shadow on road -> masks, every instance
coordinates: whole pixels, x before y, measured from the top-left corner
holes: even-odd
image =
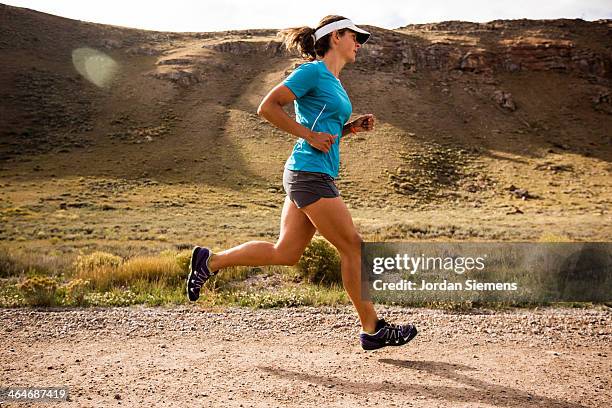
[[[263,370],[281,378],[298,380],[321,385],[348,393],[355,394],[365,394],[373,392],[381,392],[395,394],[405,394],[412,397],[418,396],[430,399],[435,399],[461,403],[483,403],[503,407],[522,407],[537,406],[573,408],[586,408],[585,406],[533,394],[514,388],[489,383],[469,376],[461,371],[474,371],[475,368],[464,365],[433,361],[408,361],[389,359],[380,359],[379,362],[407,370],[407,375],[411,371],[424,371],[432,375],[431,380],[438,381],[433,375],[460,383],[464,387],[433,385],[394,383],[389,381],[375,382],[365,382],[348,381],[333,377],[310,374],[279,368],[263,366],[257,367]],[[410,380],[411,376],[406,376],[406,380]]]

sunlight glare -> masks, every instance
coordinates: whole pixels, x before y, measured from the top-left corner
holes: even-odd
[[[118,64],[109,56],[97,50],[85,47],[76,49],[72,52],[72,57],[73,63],[76,69],[81,75],[94,84],[101,88],[107,87],[111,83],[119,68]]]

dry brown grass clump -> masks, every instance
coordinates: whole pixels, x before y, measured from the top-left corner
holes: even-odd
[[[184,277],[186,271],[183,266],[184,262],[183,257],[175,256],[140,256],[125,260],[115,255],[102,252],[95,252],[89,255],[80,256],[75,263],[77,278],[90,281],[96,290],[106,290],[112,287],[121,286],[140,281],[164,283],[170,285],[178,284]]]
[[[0,247],[0,278],[6,278],[25,274],[34,275],[51,275],[63,273],[70,268],[70,258],[49,255],[34,251],[10,250],[4,247]]]

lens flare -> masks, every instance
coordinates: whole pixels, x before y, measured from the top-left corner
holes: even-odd
[[[81,75],[94,84],[99,87],[102,88],[109,86],[117,72],[119,68],[118,64],[109,56],[97,50],[89,48],[77,48],[72,53],[72,57],[73,63],[76,69]]]

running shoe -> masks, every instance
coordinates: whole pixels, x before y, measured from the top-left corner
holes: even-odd
[[[417,330],[415,326],[411,324],[400,325],[390,324],[386,323],[384,319],[378,319],[374,334],[367,333],[362,330],[360,333],[360,339],[361,345],[364,350],[373,350],[388,346],[400,346],[406,344],[417,335]]]
[[[213,252],[206,248],[195,246],[192,252],[190,264],[190,272],[187,281],[187,293],[190,301],[196,301],[199,297],[201,288],[208,279],[217,273],[217,271],[211,272],[208,266],[208,264]]]

